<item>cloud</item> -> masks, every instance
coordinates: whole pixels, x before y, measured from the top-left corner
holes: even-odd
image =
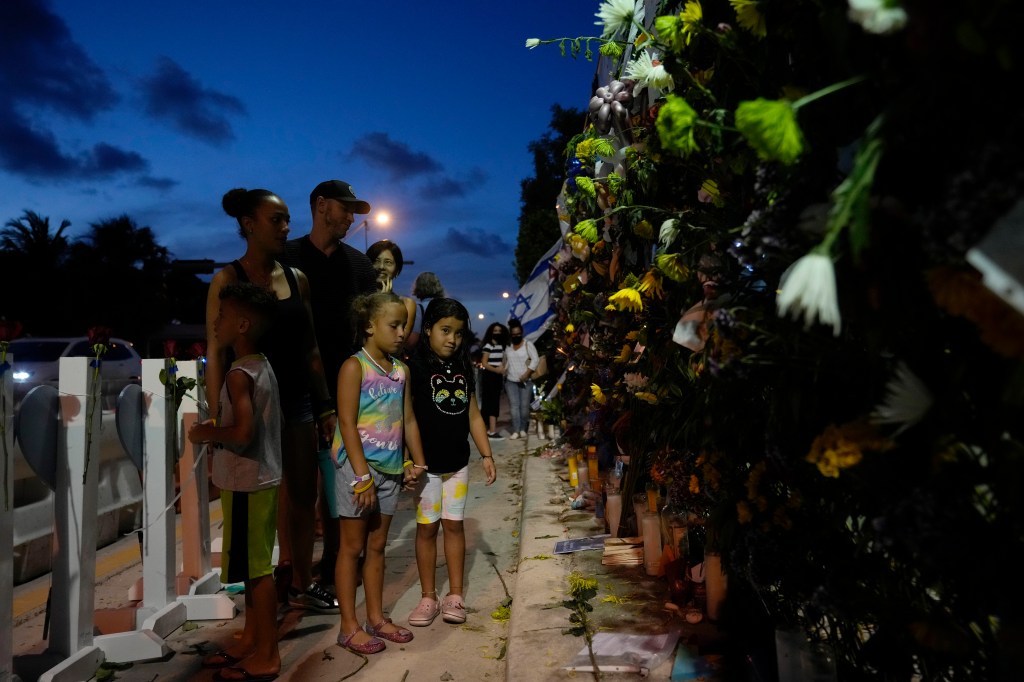
[[[148,115],[157,120],[165,120],[178,131],[215,145],[223,144],[235,139],[229,116],[246,113],[246,109],[241,100],[236,97],[205,88],[190,74],[170,58],[164,57],[158,63],[156,72],[152,75],[141,79],[140,86],[144,109]]]
[[[481,168],[473,168],[465,179],[460,180],[450,176],[443,176],[428,181],[417,190],[418,195],[424,200],[435,200],[439,198],[464,197],[488,179],[487,175]]]
[[[108,177],[121,172],[136,172],[148,169],[149,163],[138,153],[124,150],[105,143],[96,143],[91,150],[73,156],[62,151],[56,138],[48,131],[35,129],[19,114],[12,109],[5,110],[0,103],[0,167],[17,174],[35,178],[97,178]]]
[[[370,166],[384,170],[392,180],[398,181],[415,176],[428,175],[443,172],[443,166],[437,161],[426,153],[413,151],[407,144],[392,139],[386,132],[371,132],[354,143],[349,153],[352,158],[360,159]]]
[[[137,184],[142,187],[164,190],[170,189],[178,185],[179,181],[169,178],[159,178],[147,175],[139,178]]]
[[[76,154],[65,151],[52,131],[39,126],[37,110],[49,110],[61,116],[90,122],[98,113],[112,108],[120,99],[105,74],[73,39],[65,23],[40,0],[5,0],[3,20],[0,26],[0,168],[32,178],[105,177],[121,172],[143,170],[149,163],[137,153],[126,151],[105,143],[98,143],[90,150]]]
[[[449,228],[440,243],[441,251],[449,253],[468,253],[478,257],[485,257],[492,254],[505,254],[514,249],[515,245],[504,240],[493,233],[478,231],[464,231],[453,228]]]
[[[91,120],[97,112],[111,108],[119,99],[105,74],[73,39],[64,21],[51,12],[41,0],[5,0],[0,31],[0,88],[11,109],[19,109],[18,104],[48,108],[60,114],[82,120]]]

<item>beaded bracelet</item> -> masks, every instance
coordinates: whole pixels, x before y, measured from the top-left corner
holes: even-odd
[[[360,494],[370,489],[373,485],[373,481],[371,480],[366,482],[364,486],[361,487],[353,488],[353,493]]]
[[[428,466],[426,465],[413,464],[413,467],[419,469],[426,471],[428,470]]]

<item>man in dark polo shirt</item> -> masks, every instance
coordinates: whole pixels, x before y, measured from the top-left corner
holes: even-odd
[[[308,234],[288,241],[280,260],[285,264],[302,270],[308,279],[315,331],[332,400],[332,405],[315,406],[315,414],[320,418],[329,410],[333,412],[336,405],[337,377],[342,363],[359,348],[351,324],[351,303],[357,295],[377,291],[376,272],[365,254],[343,242],[357,215],[370,213],[371,207],[367,202],[357,198],[350,184],[340,180],[328,180],[318,184],[310,194],[312,226]],[[339,528],[335,519],[323,518],[323,552],[319,573],[319,584],[333,585],[334,569],[339,545]],[[296,563],[292,586],[301,591],[312,579],[312,575],[298,575],[306,569]],[[324,490],[321,486],[321,510],[327,512],[327,501],[333,501],[333,485]],[[300,600],[292,605],[320,608],[319,604],[303,604]],[[312,560],[312,545],[309,560],[301,562],[310,567]]]

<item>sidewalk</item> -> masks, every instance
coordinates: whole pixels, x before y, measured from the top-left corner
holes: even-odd
[[[364,679],[399,680],[564,680],[580,674],[562,669],[585,647],[584,640],[567,634],[569,611],[563,607],[570,571],[577,570],[600,581],[593,618],[602,631],[654,634],[684,628],[684,639],[713,637],[713,625],[686,625],[678,615],[663,608],[668,594],[664,579],[647,577],[642,566],[602,567],[599,549],[554,556],[554,543],[562,539],[584,537],[602,532],[591,511],[569,510],[568,486],[559,477],[565,464],[537,455],[547,443],[530,439],[491,441],[499,473],[497,483],[486,488],[474,448],[467,522],[466,592],[468,621],[462,626],[443,623],[440,617],[428,628],[411,628],[416,638],[408,645],[390,644],[384,653],[364,658],[337,647],[338,616],[295,610],[285,612],[281,625],[282,680],[336,681],[357,673]],[[200,660],[206,654],[221,648],[243,626],[243,614],[229,620],[188,622],[166,637],[172,653],[163,660],[134,663],[114,673],[118,682],[213,680],[214,671],[201,669]],[[394,520],[387,555],[384,602],[393,620],[403,625],[420,596],[414,556],[414,511],[410,497],[401,502]],[[16,669],[23,682],[29,682],[58,662],[47,655],[42,637],[43,606],[17,617],[26,594],[44,595],[49,575],[16,588],[15,643]],[[112,555],[135,556],[136,560],[105,576],[97,569],[96,608],[124,605],[128,587],[141,575],[136,537],[132,536],[99,551],[99,563]],[[649,679],[670,680],[672,656],[649,673]],[[512,597],[510,621],[495,620],[491,614]],[[439,546],[438,592],[447,588],[443,554]],[[245,598],[238,594],[234,598],[241,608]],[[361,613],[362,592],[356,595]]]

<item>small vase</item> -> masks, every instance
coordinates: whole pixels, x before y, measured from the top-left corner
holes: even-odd
[[[704,572],[707,597],[707,605],[706,612],[709,619],[716,622],[719,618],[727,595],[727,577],[722,569],[721,556],[718,552],[706,552],[704,560]]]

